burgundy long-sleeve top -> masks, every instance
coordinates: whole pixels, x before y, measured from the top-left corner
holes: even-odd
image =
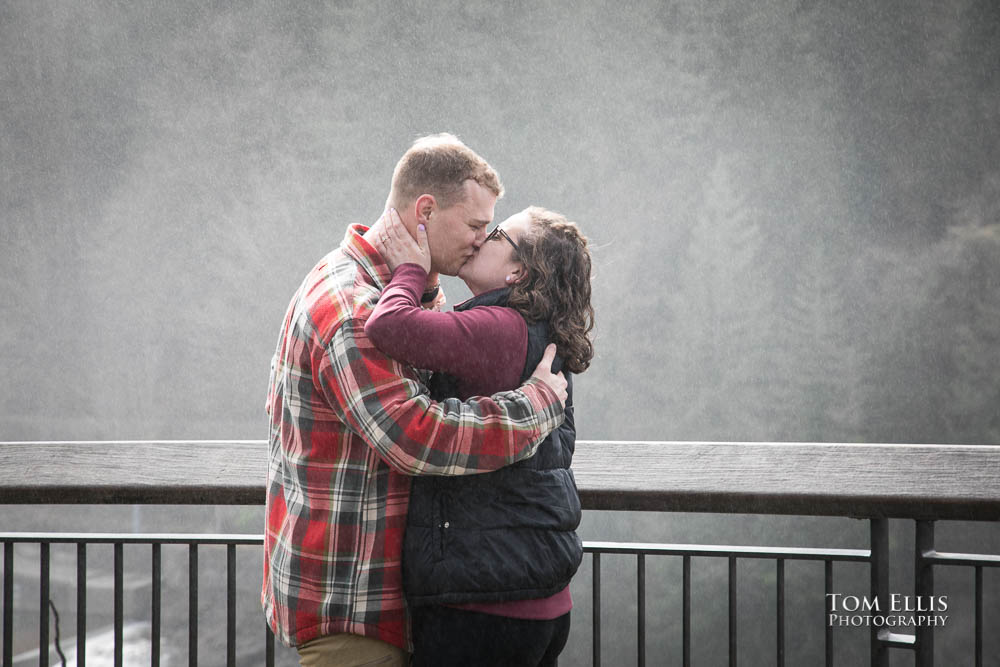
[[[443,313],[422,308],[419,303],[427,275],[418,264],[403,264],[395,269],[391,281],[384,291],[365,327],[366,334],[379,349],[395,359],[411,363],[417,368],[448,373],[458,379],[460,397],[487,396],[519,387],[527,350],[527,326],[522,316],[514,309],[500,306],[481,307]]]
[[[525,320],[515,309],[502,306],[480,306],[461,311],[439,312],[422,308],[419,303],[428,276],[420,265],[408,263],[397,267],[365,326],[365,334],[378,348],[389,356],[418,368],[449,373],[458,380],[459,398],[464,400],[473,396],[488,396],[518,387],[526,359],[528,335]],[[469,603],[453,606],[480,612],[525,619],[554,619],[570,611],[572,604],[569,587],[548,598],[507,602]]]

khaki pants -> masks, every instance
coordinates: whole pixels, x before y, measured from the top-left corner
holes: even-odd
[[[408,667],[410,654],[399,648],[379,640],[358,635],[346,634],[337,634],[318,638],[298,647],[301,667]]]

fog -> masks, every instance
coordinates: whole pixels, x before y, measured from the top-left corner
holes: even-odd
[[[270,3],[5,3],[1,11],[2,81],[3,362],[7,379],[0,416],[7,438],[255,438],[263,434],[262,404],[266,374],[284,307],[307,269],[341,240],[347,223],[373,221],[382,210],[394,161],[417,135],[454,131],[498,168],[509,194],[497,206],[500,219],[532,203],[552,208],[580,223],[595,245],[596,362],[577,390],[582,435],[596,439],[773,439],[911,442],[998,442],[998,266],[1000,46],[994,2],[947,3],[766,3],[635,3],[606,8],[565,3],[442,4],[314,3],[282,8]],[[466,295],[454,280],[446,289],[453,303]]]
[[[479,2],[0,2],[0,369],[0,439],[263,439],[267,372],[285,306],[307,270],[342,239],[348,223],[371,223],[382,211],[394,163],[416,136],[453,131],[498,169],[508,194],[496,205],[498,220],[534,204],[560,211],[582,227],[594,246],[595,361],[575,382],[579,436],[588,439],[999,443],[1000,427],[1000,6],[992,0],[841,2]],[[589,537],[630,539],[592,515],[585,525]],[[654,539],[671,540],[702,519],[683,516]],[[644,515],[621,530],[653,539],[653,517]],[[723,540],[753,539],[735,520],[717,529]],[[463,284],[448,278],[444,286],[451,304],[469,296]]]

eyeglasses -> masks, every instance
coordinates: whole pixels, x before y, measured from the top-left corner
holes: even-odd
[[[519,251],[519,247],[513,240],[501,227],[497,226],[486,236],[485,243],[498,238],[501,236],[509,242],[515,251]]]

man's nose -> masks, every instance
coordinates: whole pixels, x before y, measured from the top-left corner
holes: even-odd
[[[477,230],[473,245],[477,250],[484,244],[487,234],[485,228],[481,228]]]

